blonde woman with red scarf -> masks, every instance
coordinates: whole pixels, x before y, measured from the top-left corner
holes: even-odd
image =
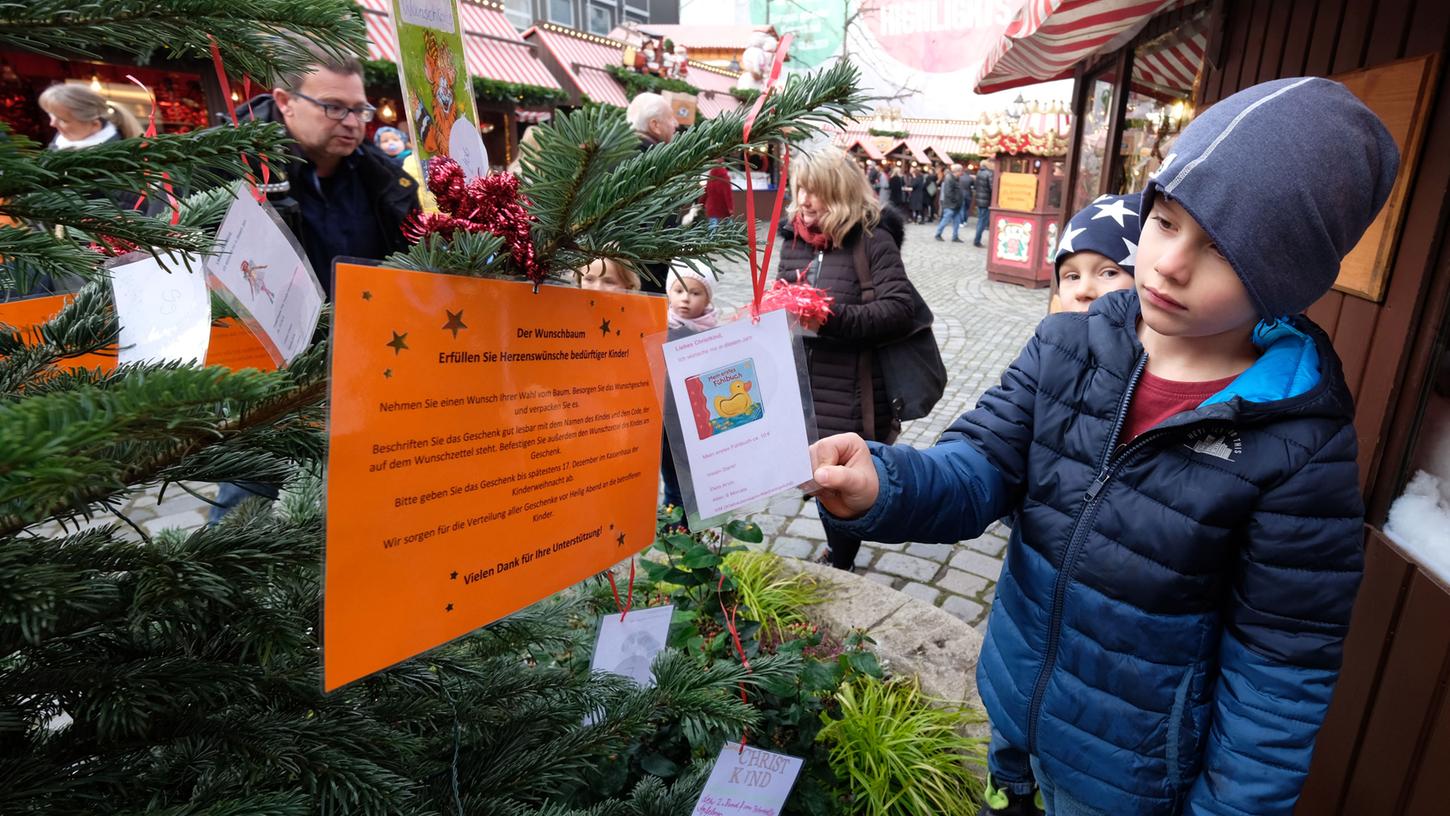
[[[891,207],[884,210],[866,178],[848,155],[836,148],[827,148],[791,160],[792,201],[787,222],[779,229],[783,239],[777,276],[793,282],[805,282],[827,291],[834,299],[832,315],[804,340],[819,435],[856,433],[868,440],[891,442],[900,429],[888,400],[876,347],[904,338],[912,329],[915,303],[899,252],[904,230],[900,214]],[[861,542],[828,529],[829,563],[840,569],[852,569]],[[871,291],[864,296],[858,262],[862,265]]]

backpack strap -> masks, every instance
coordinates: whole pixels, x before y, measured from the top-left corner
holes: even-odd
[[[875,438],[875,415],[873,365],[873,355],[871,349],[867,348],[858,351],[858,381],[862,398],[863,438],[870,440]],[[856,242],[853,250],[854,264],[858,278],[862,304],[873,302],[875,298],[875,288],[870,273],[867,257],[867,243],[870,232],[863,223],[861,234]]]

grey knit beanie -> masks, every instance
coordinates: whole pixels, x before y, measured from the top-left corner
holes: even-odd
[[[1183,131],[1144,192],[1140,212],[1147,214],[1160,191],[1182,206],[1209,235],[1243,282],[1261,317],[1272,320],[1300,313],[1332,287],[1344,256],[1355,246],[1389,196],[1398,169],[1399,150],[1381,120],[1339,82],[1315,77],[1277,79],[1240,91],[1205,110]]]

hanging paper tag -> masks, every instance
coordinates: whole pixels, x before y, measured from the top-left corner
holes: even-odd
[[[809,482],[813,478],[809,450],[815,433],[808,382],[784,311],[761,314],[759,322],[739,321],[662,345],[662,352],[673,404],[667,429],[688,515],[694,528],[696,520],[708,520]]]
[[[783,807],[803,765],[802,759],[749,747],[733,742],[725,742],[691,816],[731,816],[735,814],[751,814],[755,816],[776,816]]]
[[[164,267],[154,256],[138,252],[126,256],[108,268],[120,327],[118,358],[119,364],[175,361],[185,363],[201,362],[206,359],[211,329],[211,305],[202,258],[167,256]]]
[[[205,262],[209,285],[221,295],[255,334],[273,360],[280,365],[289,363],[310,345],[325,296],[301,248],[269,204],[239,193],[235,198],[219,230],[213,253]]]
[[[655,683],[651,669],[654,659],[665,648],[674,607],[670,605],[636,610],[623,617],[613,614],[605,614],[601,620],[600,629],[591,664],[591,671],[612,673],[631,678],[642,687],[652,687]]]

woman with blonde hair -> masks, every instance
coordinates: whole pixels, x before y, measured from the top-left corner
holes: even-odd
[[[900,252],[904,232],[901,214],[889,206],[884,208],[866,178],[847,154],[837,148],[826,148],[791,161],[792,200],[788,222],[779,229],[783,240],[777,277],[825,289],[834,299],[831,316],[804,340],[817,424],[821,436],[854,432],[869,440],[891,442],[900,430],[885,388],[879,356],[872,352],[880,346],[906,337],[915,329],[916,293],[905,273]],[[860,543],[827,526],[830,564],[842,569],[852,569]]]
[[[141,129],[135,117],[121,106],[110,103],[102,96],[81,85],[71,84],[56,84],[45,89],[40,95],[39,104],[49,116],[51,126],[58,132],[49,149],[77,149],[140,135]]]

